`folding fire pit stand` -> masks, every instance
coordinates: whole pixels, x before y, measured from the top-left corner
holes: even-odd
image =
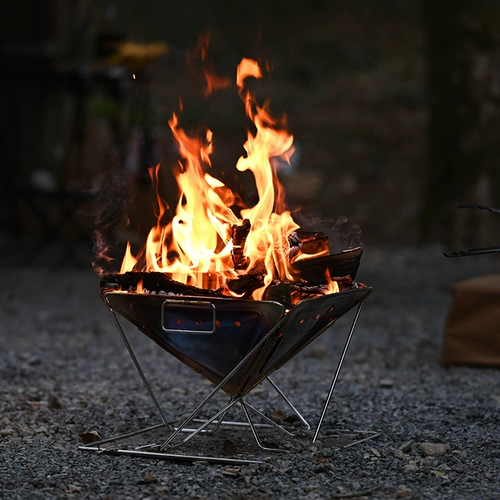
[[[184,444],[198,434],[207,432],[210,426],[215,430],[224,425],[249,426],[260,449],[268,451],[285,451],[263,446],[257,428],[272,426],[290,438],[298,437],[252,406],[245,397],[266,378],[307,429],[311,427],[286,396],[268,376],[282,366],[350,309],[358,307],[337,364],[328,395],[324,404],[311,441],[316,442],[360,313],[362,301],[371,293],[371,289],[355,283],[349,290],[302,301],[287,312],[278,302],[245,300],[217,297],[197,297],[119,292],[105,292],[103,296],[130,355],[162,420],[161,424],[135,432],[99,441],[87,446],[80,446],[81,450],[180,460],[204,460],[235,464],[255,461],[170,453],[172,449]],[[127,319],[164,349],[214,383],[215,387],[181,423],[167,421],[115,312]],[[203,421],[194,429],[188,429],[188,425],[197,422],[196,418],[204,406],[221,390],[230,396],[230,402],[209,419]],[[158,429],[168,430],[171,434],[161,442],[133,448],[117,446],[113,444]],[[223,421],[225,413],[238,403],[241,407],[248,423]],[[250,413],[258,414],[267,424],[255,424]],[[360,433],[362,440],[374,437],[374,433]],[[181,432],[188,432],[187,438],[179,439]]]

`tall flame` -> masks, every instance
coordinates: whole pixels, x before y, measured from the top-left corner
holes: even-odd
[[[202,70],[205,78],[206,84],[205,97],[208,97],[214,90],[228,88],[231,84],[230,79],[226,77],[222,77],[217,74],[207,57],[210,40],[210,35],[207,31],[200,35],[197,46],[193,53],[188,56],[188,65],[194,67],[195,63],[194,61],[198,59],[202,62],[203,66]]]
[[[293,220],[289,212],[285,210],[284,191],[271,162],[271,158],[280,157],[288,162],[293,152],[293,136],[287,131],[285,118],[272,119],[266,102],[263,107],[259,107],[250,91],[244,89],[245,79],[249,77],[262,78],[262,72],[256,61],[243,59],[237,70],[237,84],[245,104],[246,113],[253,122],[256,129],[255,135],[248,133],[244,147],[248,155],[239,159],[235,168],[241,171],[250,170],[254,174],[259,200],[254,207],[242,210],[242,216],[250,220],[253,229],[247,239],[247,247],[251,263],[263,258],[266,266],[267,274],[265,280],[265,286],[275,277],[283,279],[293,279],[287,265],[286,252],[289,245],[287,236],[299,227]],[[261,298],[263,289],[254,293],[254,298]]]
[[[239,158],[236,167],[239,171],[251,171],[254,176],[259,201],[252,207],[241,209],[241,219],[230,208],[236,204],[237,196],[219,180],[204,171],[211,166],[210,156],[213,149],[211,130],[207,130],[204,137],[191,137],[180,127],[178,118],[175,114],[168,123],[178,144],[180,156],[176,177],[180,193],[175,215],[169,223],[164,226],[163,219],[167,205],[158,192],[158,180],[160,165],[149,171],[157,192],[157,202],[159,209],[157,224],[151,229],[145,246],[136,258],[132,254],[128,245],[121,271],[154,271],[166,273],[176,281],[204,288],[219,288],[229,279],[236,278],[241,271],[235,270],[232,254],[233,249],[232,228],[241,225],[244,219],[248,219],[250,228],[243,250],[247,270],[261,261],[265,264],[266,274],[263,287],[253,293],[254,298],[260,299],[266,286],[274,279],[293,280],[293,276],[287,255],[289,248],[288,236],[299,227],[285,208],[284,190],[277,176],[277,165],[289,161],[293,153],[293,136],[288,132],[286,117],[272,118],[267,101],[260,107],[251,91],[245,85],[248,77],[262,78],[262,69],[255,60],[243,59],[237,69],[236,82],[248,116],[253,122],[255,129],[253,133],[249,132],[244,147],[246,155]]]

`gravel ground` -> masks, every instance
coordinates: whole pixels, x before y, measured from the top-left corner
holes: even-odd
[[[500,270],[500,261],[490,256],[446,260],[436,246],[419,249],[366,248],[357,280],[375,288],[366,302],[318,442],[314,446],[302,440],[285,443],[290,453],[258,453],[261,464],[235,466],[198,462],[194,464],[91,453],[78,450],[83,431],[97,430],[103,437],[160,422],[98,293],[98,278],[89,271],[74,269],[54,270],[30,267],[1,270],[0,316],[0,498],[81,498],[104,499],[145,498],[305,498],[377,498],[487,499],[499,498],[500,440],[497,429],[500,412],[499,370],[464,367],[443,368],[438,365],[444,321],[451,298],[448,286],[463,279]],[[289,362],[274,378],[300,410],[314,423],[328,387],[350,314]],[[131,337],[167,415],[182,415],[210,389],[209,384],[132,329]],[[335,429],[378,431],[379,437],[338,451],[332,444]],[[289,412],[264,384],[254,396],[257,403],[278,415]],[[199,437],[195,445],[202,453],[222,453],[218,445]],[[238,442],[233,451],[242,456],[253,447],[248,440],[248,450]]]

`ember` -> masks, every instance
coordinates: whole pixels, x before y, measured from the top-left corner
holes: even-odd
[[[278,301],[288,308],[304,299],[338,292],[349,287],[355,274],[361,253],[360,246],[339,254],[330,255],[328,237],[320,232],[302,231],[285,206],[284,190],[276,174],[280,164],[288,163],[293,153],[293,136],[288,132],[285,116],[278,119],[271,116],[267,102],[261,107],[247,85],[248,78],[262,78],[262,72],[258,62],[244,58],[238,67],[236,82],[248,116],[252,121],[255,133],[248,132],[244,147],[247,153],[238,160],[236,167],[239,171],[252,171],[259,200],[253,207],[242,207],[240,197],[205,170],[211,166],[212,132],[207,129],[203,137],[191,137],[180,127],[178,115],[174,115],[168,123],[178,144],[180,156],[176,177],[180,193],[175,215],[169,223],[163,224],[164,215],[168,207],[159,192],[159,165],[149,171],[155,189],[159,211],[156,225],[151,230],[144,246],[135,257],[128,243],[119,275],[104,275],[100,284],[103,291],[121,290],[142,293],[170,292],[193,295],[209,295]],[[207,73],[207,89],[213,88],[209,80],[211,74]]]

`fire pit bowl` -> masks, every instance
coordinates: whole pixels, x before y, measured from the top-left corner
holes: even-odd
[[[355,285],[352,289],[337,293],[304,300],[287,312],[282,305],[276,302],[243,300],[230,298],[166,295],[120,292],[106,292],[102,296],[109,307],[124,317],[166,351],[217,385],[242,361],[251,353],[250,357],[234,376],[221,387],[224,391],[233,396],[244,395],[275,370],[284,364],[339,318],[370,294],[372,289]],[[251,352],[271,331],[275,335],[256,352]]]
[[[151,295],[121,292],[109,292],[104,294],[104,299],[110,307],[138,327],[140,331],[157,343],[162,348],[215,384],[220,383],[225,377],[255,346],[272,327],[280,320],[284,313],[283,305],[273,302],[262,302],[209,297],[169,296]]]

